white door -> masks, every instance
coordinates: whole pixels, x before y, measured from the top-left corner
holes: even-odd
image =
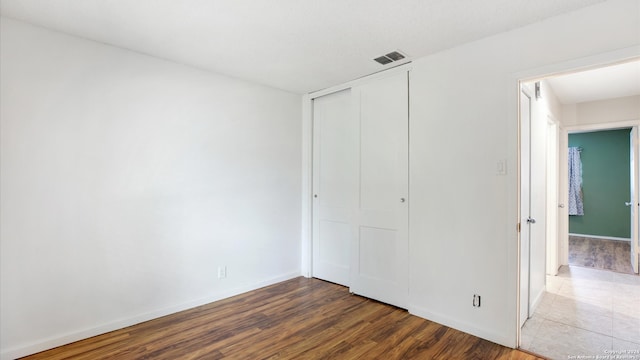
[[[521,143],[520,150],[521,163],[520,174],[521,183],[520,206],[520,277],[519,279],[520,287],[519,315],[521,328],[529,317],[529,292],[530,270],[530,199],[530,141],[531,105],[531,98],[523,91],[520,92],[520,118],[521,134],[520,139]]]
[[[639,171],[637,163],[639,154],[638,149],[639,136],[637,127],[633,127],[630,133],[630,168],[631,180],[630,182],[631,198],[629,203],[631,216],[631,264],[635,273],[639,273],[639,233],[639,219],[638,208],[639,204],[638,193]]]
[[[408,72],[403,72],[395,75],[376,80],[353,89],[354,100],[359,106],[359,139],[358,143],[359,163],[359,191],[354,195],[357,206],[357,215],[352,246],[351,292],[403,308],[408,307],[408,92]]]
[[[547,155],[548,111],[537,99],[531,96],[530,137],[530,146],[529,157],[530,161],[529,204],[530,210],[529,214],[530,222],[528,223],[529,231],[529,317],[534,313],[543,296],[546,284],[546,267],[547,223]]]
[[[356,192],[357,184],[356,142],[357,136],[350,89],[314,99],[313,110],[313,240],[312,276],[347,286],[349,285],[350,267],[349,251],[351,242],[354,205],[352,194]]]

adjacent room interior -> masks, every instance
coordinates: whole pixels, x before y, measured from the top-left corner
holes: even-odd
[[[592,150],[586,140],[569,136],[614,131],[633,132],[640,124],[640,93],[604,99],[565,100],[552,76],[637,62],[640,57],[640,0],[496,0],[481,4],[407,0],[386,3],[298,1],[137,1],[133,2],[2,0],[0,10],[0,358],[9,360],[25,356],[132,357],[250,357],[265,353],[282,358],[333,356],[347,358],[537,358],[516,348],[546,356],[593,355],[640,348],[638,306],[610,298],[617,293],[638,297],[638,276],[570,265],[580,257],[569,245],[569,234],[629,243],[629,264],[637,254],[637,191],[619,204],[630,222],[628,234],[606,219],[604,231],[581,228],[597,193],[587,188]],[[568,198],[568,147],[582,148],[584,218],[570,222]],[[575,336],[589,331],[590,346],[567,348],[547,345],[554,327]],[[617,263],[607,257],[587,259],[581,265]],[[584,308],[596,314],[594,323],[579,316]],[[637,146],[627,162],[637,163]],[[637,182],[637,166],[629,173]],[[602,334],[602,322],[612,325]]]
[[[582,178],[581,185],[584,200],[581,215],[569,213],[569,264],[579,266],[610,270],[623,273],[634,273],[630,261],[631,223],[628,209],[631,197],[629,184],[632,179],[630,172],[630,128],[617,129],[569,134],[569,148],[576,148],[580,156]]]
[[[529,129],[530,164],[524,168],[523,174],[531,179],[524,189],[531,194],[522,215],[534,219],[525,229],[527,244],[522,250],[521,326],[521,348],[554,359],[577,353],[594,354],[604,347],[619,349],[633,348],[640,339],[637,301],[639,290],[637,243],[637,164],[638,160],[637,131],[640,108],[640,62],[632,61],[558,75],[523,84],[523,97],[527,98],[521,111]]]

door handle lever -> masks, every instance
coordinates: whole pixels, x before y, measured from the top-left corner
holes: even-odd
[[[631,202],[625,202],[625,206],[632,206],[633,203]]]
[[[535,224],[536,222],[536,220],[534,218],[528,217],[526,221],[527,221],[528,224]]]

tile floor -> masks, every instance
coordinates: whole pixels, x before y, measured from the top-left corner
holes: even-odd
[[[558,276],[547,276],[547,289],[533,316],[524,325],[522,331],[521,348],[552,359],[640,359],[640,276],[618,273],[610,271],[572,266],[562,266]]]

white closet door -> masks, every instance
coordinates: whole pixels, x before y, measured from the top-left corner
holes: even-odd
[[[359,137],[358,146],[359,164],[358,191],[354,194],[357,207],[357,217],[354,227],[354,236],[351,251],[351,292],[404,308],[408,307],[408,92],[408,73],[404,72],[353,88],[354,102],[359,105]]]
[[[322,279],[347,286],[349,286],[350,266],[349,250],[351,241],[354,206],[352,194],[357,191],[357,167],[355,149],[357,137],[350,90],[346,90],[314,99],[313,118],[314,143],[313,156],[313,257],[312,262],[313,276]]]

